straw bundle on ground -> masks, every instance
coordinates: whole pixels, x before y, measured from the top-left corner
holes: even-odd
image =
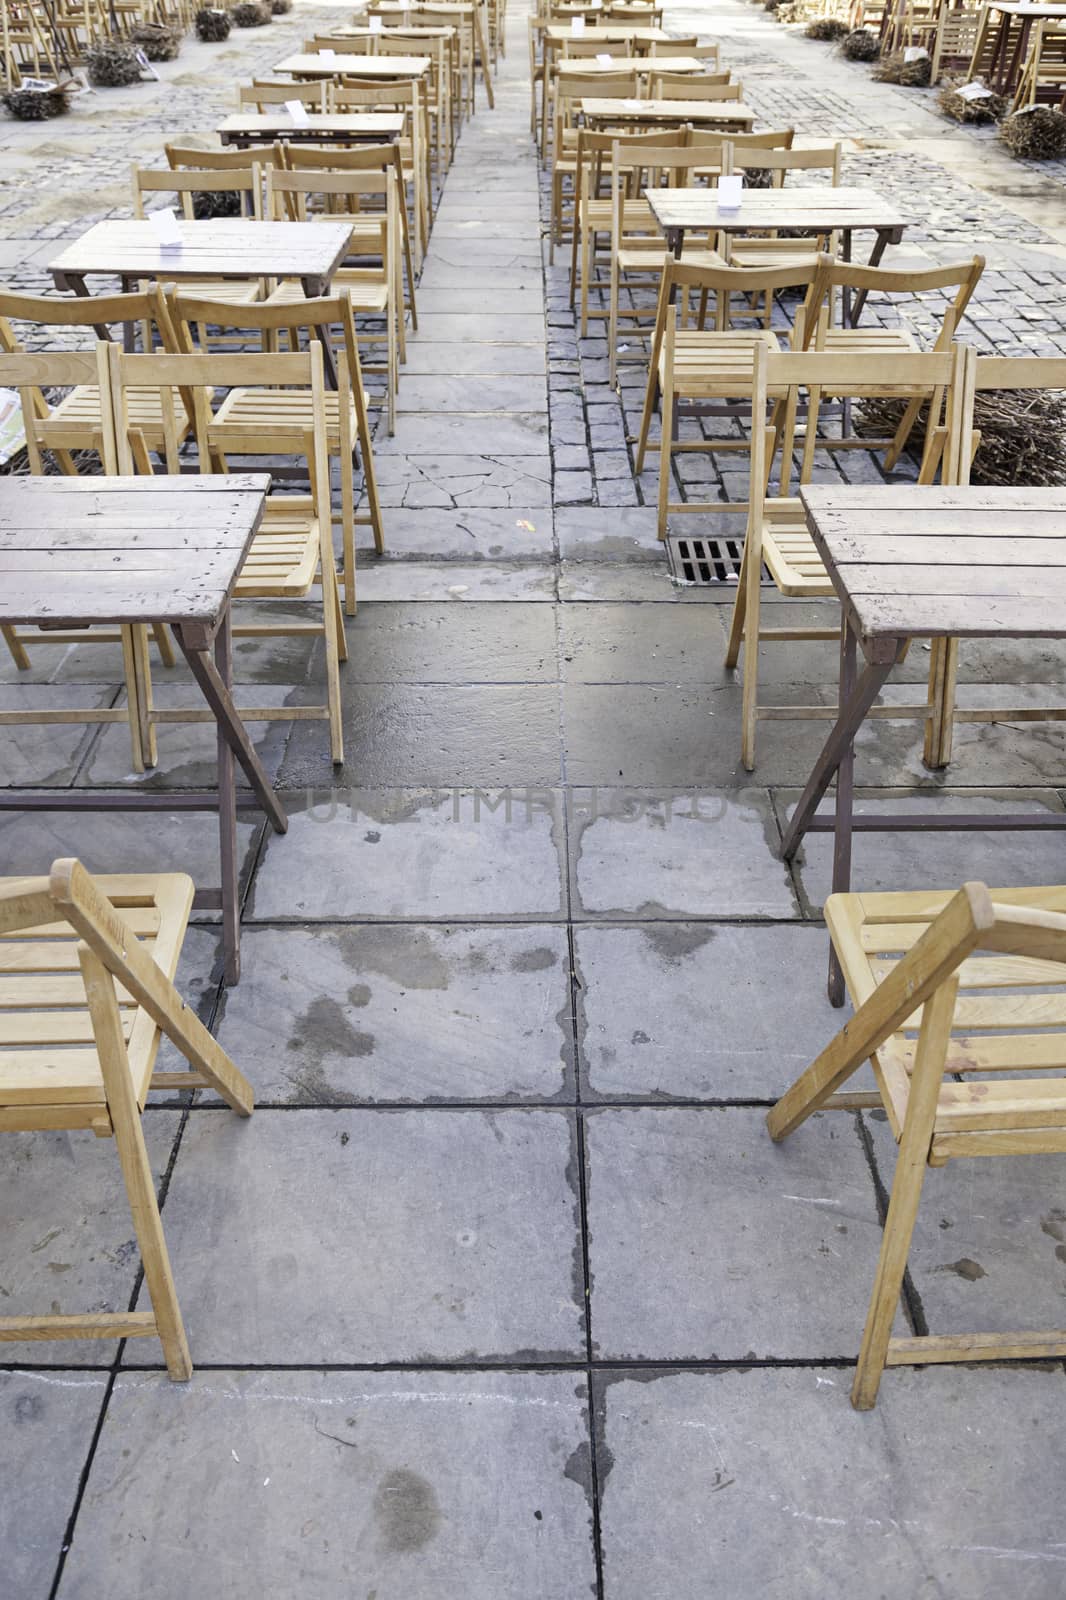
[[[158,62],[173,60],[179,55],[183,35],[179,29],[164,24],[145,22],[137,25],[131,30],[130,39],[132,44],[143,51],[149,61]]]
[[[1022,160],[1045,160],[1058,158],[1066,154],[1066,116],[1050,107],[1036,106],[1010,114],[1000,123],[999,134],[1013,156]]]
[[[848,25],[843,19],[831,17],[819,17],[811,20],[807,25],[805,31],[806,37],[821,41],[834,42],[842,39],[848,35],[849,31]]]
[[[86,66],[90,84],[94,87],[121,87],[140,81],[141,69],[134,45],[115,39],[107,39],[93,46],[86,52]]]
[[[194,24],[198,38],[203,42],[220,42],[228,38],[232,25],[228,11],[222,8],[204,7],[197,11]]]
[[[866,62],[876,60],[880,54],[880,42],[876,35],[864,28],[860,27],[853,30],[844,37],[840,46],[841,53],[850,60]]]
[[[193,194],[193,215],[196,220],[212,220],[222,217],[241,217],[241,195],[234,191],[204,191]]]
[[[292,8],[292,0],[271,0],[271,8],[273,16],[285,15],[291,12]]]
[[[877,80],[909,87],[927,87],[931,80],[931,61],[928,53],[909,62],[904,60],[904,54],[900,52],[887,57],[883,57],[874,68],[874,76]]]
[[[230,16],[238,28],[250,28],[269,24],[272,20],[272,14],[269,3],[258,3],[258,0],[241,0],[241,3],[231,8]]]
[[[4,93],[2,98],[5,109],[18,120],[41,120],[60,116],[69,109],[68,89],[66,85],[53,84],[48,89],[13,88]]]
[[[1051,487],[1066,484],[1066,394],[1056,391],[1002,391],[976,394],[973,422],[982,438],[971,468],[971,482],[977,485]],[[905,410],[902,399],[863,399],[856,407],[857,432],[868,437],[885,438],[892,436]],[[919,446],[924,437],[927,409],[923,407],[912,437],[912,446]]]
[[[958,91],[965,86],[960,80],[948,80],[939,90],[937,99],[940,110],[949,117],[961,123],[977,124],[998,121],[1006,111],[1007,103],[1003,97],[992,92],[975,98],[968,98]],[[981,80],[972,80],[983,87]]]

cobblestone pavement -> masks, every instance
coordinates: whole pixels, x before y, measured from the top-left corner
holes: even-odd
[[[479,108],[446,183],[423,275],[394,438],[378,437],[388,556],[363,555],[344,689],[346,767],[333,772],[320,727],[250,724],[292,818],[284,838],[242,821],[243,978],[224,993],[212,920],[190,929],[178,982],[257,1087],[257,1114],[242,1124],[208,1100],[150,1107],[146,1134],[197,1373],[187,1386],[167,1383],[154,1342],[8,1346],[0,1371],[0,1533],[3,1600],[581,1600],[824,1600],[857,1592],[885,1599],[1058,1600],[1065,1586],[1059,1469],[1063,1364],[891,1371],[875,1413],[854,1414],[847,1398],[895,1152],[878,1113],[818,1116],[780,1149],[769,1144],[763,1112],[840,1024],[824,997],[829,839],[819,836],[792,870],[779,861],[780,822],[819,750],[824,723],[766,724],[753,776],[739,768],[739,681],[721,667],[731,590],[673,585],[625,441],[642,375],[627,369],[621,402],[607,385],[603,338],[576,338],[561,264],[546,263],[538,166],[529,139],[525,18],[515,6],[495,113]],[[736,0],[670,15],[717,33],[765,119],[848,138],[848,173],[892,194],[914,220],[902,249],[942,259],[981,248],[991,259],[968,330],[998,349],[1060,347],[1066,219],[1053,183],[933,115],[928,97],[887,87]],[[165,135],[211,130],[238,80],[275,61],[333,10],[298,3],[294,16],[215,53],[189,44],[162,86],[98,96],[58,126],[1,130],[6,275],[41,283],[54,241],[123,206],[126,161],[157,158]],[[939,1332],[1062,1324],[1064,1162],[1042,1157],[930,1172],[897,1329]],[[144,1301],[113,1148],[86,1135],[5,1135],[0,1180],[0,1300],[7,1311],[116,1309]],[[859,783],[917,811],[1063,809],[1062,724],[964,725],[947,773],[925,772],[916,724],[876,722],[859,745]],[[73,817],[0,812],[1,870],[29,874],[74,851],[93,869],[217,871],[213,830],[196,817]],[[213,743],[203,725],[163,726],[155,775],[130,775],[122,728],[5,728],[2,781],[78,788],[119,781],[179,789],[213,780]],[[1052,834],[860,835],[854,881],[864,888],[1062,881],[1061,842]],[[29,675],[0,660],[0,706],[119,703],[120,666],[110,646],[35,646]],[[1061,699],[1062,650],[1004,645],[963,651],[961,698]],[[303,640],[247,639],[236,649],[239,702],[318,699],[323,661]],[[778,696],[832,704],[835,649],[805,642],[767,650],[763,678]],[[192,687],[182,667],[157,672],[158,700],[185,703]],[[912,698],[927,658],[915,647],[889,692]],[[743,485],[727,457],[706,467],[726,498]],[[783,623],[813,609],[770,600]],[[827,471],[879,470],[855,454]]]

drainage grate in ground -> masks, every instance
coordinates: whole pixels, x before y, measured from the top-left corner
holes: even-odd
[[[672,575],[678,580],[703,586],[718,584],[737,584],[741,570],[743,539],[733,537],[670,536],[667,541],[667,556]],[[768,574],[763,569],[762,582],[767,581]]]

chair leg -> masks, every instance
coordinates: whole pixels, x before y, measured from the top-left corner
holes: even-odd
[[[175,657],[172,643],[165,624],[155,622],[152,626],[152,636],[164,666],[171,669],[175,664]]]
[[[886,470],[892,470],[896,464],[906,445],[920,411],[922,400],[916,397],[909,401],[891,445],[886,453],[884,465]]]
[[[124,675],[127,699],[127,714],[131,743],[131,758],[134,771],[140,773],[145,770],[145,746],[146,734],[142,726],[140,714],[140,699],[137,683],[137,662],[133,644],[133,627],[124,624],[120,631],[121,635]]]
[[[875,1404],[897,1309],[931,1143],[946,1054],[958,990],[958,976],[953,976],[934,991],[924,1007],[907,1107],[878,1264],[851,1395],[855,1409],[870,1410]]]
[[[143,1133],[140,1110],[134,1092],[113,978],[89,947],[82,944],[78,951],[107,1103],[157,1329],[171,1380],[188,1381],[193,1370],[174,1282]]]
[[[617,369],[618,365],[618,346],[619,300],[620,292],[619,271],[613,247],[612,254],[609,293],[608,335],[609,371],[609,383],[612,388],[616,388],[618,383]]]
[[[744,622],[746,598],[746,577],[748,566],[748,556],[751,543],[746,537],[743,547],[738,585],[732,608],[729,632],[724,664],[727,669],[732,670],[738,666],[740,649],[744,639]]]
[[[661,402],[662,430],[659,458],[659,469],[657,530],[659,541],[665,541],[667,537],[670,477],[672,460],[672,445],[678,425],[677,410],[673,393],[673,374],[672,367],[668,369]]]
[[[588,336],[589,304],[590,283],[595,257],[595,231],[587,222],[581,231],[580,335],[583,339]],[[578,227],[576,202],[573,228]]]
[[[748,771],[754,770],[757,720],[757,697],[761,592],[760,585],[761,551],[758,538],[749,528],[745,541],[744,627],[744,658],[742,688],[742,763]]]
[[[141,729],[145,766],[152,769],[156,766],[158,757],[155,726],[151,715],[153,707],[151,672],[146,629],[145,625],[136,625],[132,631],[132,644],[135,666],[135,678],[138,702],[138,719]]]
[[[339,644],[339,624],[335,577],[332,564],[323,558],[321,577],[326,663],[328,716],[330,731],[331,758],[335,766],[343,763],[343,734],[341,708],[341,690],[339,674],[340,649]],[[327,529],[323,537],[330,537]]]
[[[8,624],[0,625],[0,634],[3,638],[8,648],[16,666],[20,670],[28,670],[31,664],[28,655],[17,636],[14,627]]]
[[[638,477],[643,472],[648,445],[652,417],[654,413],[657,379],[655,359],[656,354],[653,343],[648,379],[641,420],[636,443],[635,464],[635,472]]]
[[[399,381],[397,351],[397,319],[395,302],[393,300],[388,308],[387,339],[387,428],[389,436],[394,436],[396,425],[396,409],[397,387]]]
[[[345,601],[345,610],[354,616],[355,602],[356,562],[355,553],[355,505],[353,452],[344,448],[342,443],[340,454],[341,517],[344,572],[343,576]]]

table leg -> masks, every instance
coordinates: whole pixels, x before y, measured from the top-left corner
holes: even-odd
[[[57,271],[52,274],[56,286],[61,292],[68,291],[73,292],[77,297],[90,298],[90,292],[86,283],[84,275]],[[106,325],[94,325],[94,331],[98,339],[107,342],[112,338],[111,331]]]
[[[336,367],[327,328],[316,328],[316,334],[322,346],[324,375],[328,387],[333,390],[337,389],[338,383]],[[305,294],[310,299],[325,297],[329,295],[329,284],[317,277],[305,277],[300,280]]]
[[[887,660],[867,661],[849,700],[841,699],[838,717],[819,756],[799,803],[785,833],[782,846],[782,857],[788,861],[793,858],[813,817],[837,770],[844,753],[849,749],[864,719],[905,646],[906,640],[887,641],[893,652]]]
[[[837,770],[836,785],[832,893],[846,892],[850,886],[854,784],[854,740],[849,740],[841,753]],[[838,709],[846,705],[855,693],[857,640],[846,615],[841,624]],[[830,941],[827,991],[830,1002],[835,1008],[843,1005],[845,989],[842,969],[834,947]]]
[[[220,858],[224,968],[224,982],[231,987],[240,980],[240,917],[236,817],[236,797],[234,753],[219,722],[217,732],[217,750]],[[214,645],[215,666],[222,684],[228,692],[232,684],[232,637],[230,611],[228,607],[216,633]]]

